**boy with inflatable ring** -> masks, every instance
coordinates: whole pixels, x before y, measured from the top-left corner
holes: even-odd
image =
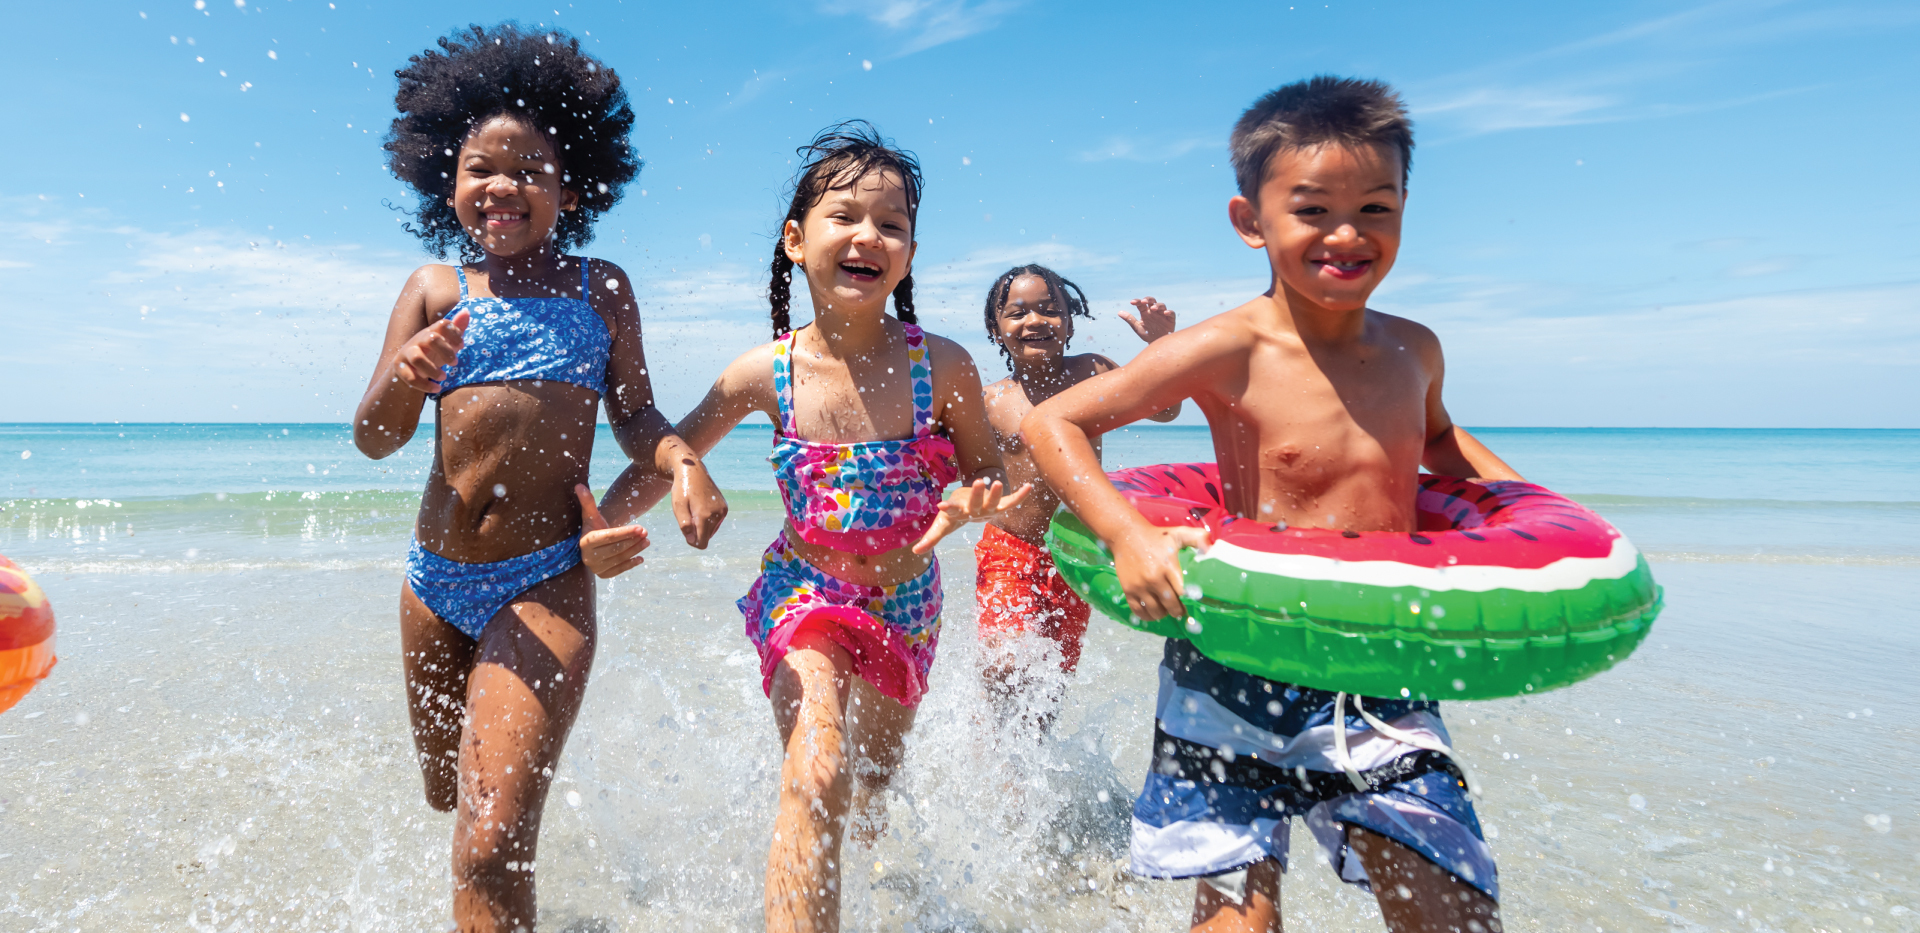
[[[1513,481],[1519,475],[1451,420],[1442,402],[1443,357],[1436,335],[1418,323],[1367,309],[1367,302],[1397,258],[1412,145],[1411,124],[1396,94],[1383,83],[1322,76],[1280,88],[1259,99],[1237,122],[1229,143],[1240,194],[1229,201],[1229,219],[1245,244],[1268,255],[1272,287],[1243,305],[1150,344],[1132,363],[1059,393],[1024,418],[1022,430],[1041,477],[1110,549],[1131,609],[1144,619],[1185,618],[1179,549],[1207,545],[1205,529],[1150,525],[1106,480],[1089,439],[1191,398],[1208,417],[1228,508],[1250,519],[1355,532],[1414,531],[1419,471]],[[1150,878],[1198,878],[1193,930],[1280,930],[1279,877],[1286,864],[1289,816],[1303,816],[1344,880],[1371,887],[1391,930],[1499,931],[1497,869],[1451,758],[1375,731],[1347,704],[1336,714],[1335,694],[1231,670],[1199,654],[1188,641],[1169,639],[1162,662],[1152,766],[1133,811],[1132,868]],[[1435,702],[1364,697],[1364,708],[1399,733],[1442,748],[1448,739]],[[1369,789],[1359,793],[1334,762],[1337,729]]]

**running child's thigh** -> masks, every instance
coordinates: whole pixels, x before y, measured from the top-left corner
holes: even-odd
[[[410,585],[403,582],[400,610],[404,676],[410,722],[430,805],[445,812],[455,806],[458,740],[463,726],[468,678],[478,649],[475,641],[432,612],[414,593]]]
[[[583,565],[578,565],[526,590],[497,613],[482,632],[467,689],[468,719],[460,750],[462,781],[521,783],[515,779],[529,771],[540,773],[557,760],[582,698],[595,651],[597,630],[592,579]]]

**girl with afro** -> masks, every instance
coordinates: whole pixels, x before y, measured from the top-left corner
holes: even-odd
[[[391,170],[416,190],[420,205],[409,228],[436,255],[458,252],[457,265],[424,265],[410,276],[395,305],[377,366],[353,422],[359,450],[376,460],[401,449],[416,431],[425,402],[435,406],[433,457],[399,603],[410,718],[429,805],[456,814],[452,851],[455,917],[460,930],[533,929],[537,835],[553,771],[583,696],[596,642],[594,574],[608,578],[640,564],[647,532],[629,522],[657,501],[660,492],[620,485],[597,507],[585,485],[600,403],[625,454],[675,478],[677,518],[689,543],[702,548],[724,515],[724,503],[695,454],[653,404],[632,280],[617,266],[572,252],[591,239],[593,222],[616,202],[641,167],[626,139],[635,118],[616,75],[559,33],[530,34],[510,24],[449,35],[399,72],[398,111],[385,144]]]

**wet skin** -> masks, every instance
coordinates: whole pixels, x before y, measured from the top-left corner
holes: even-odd
[[[524,380],[461,386],[436,401],[434,457],[414,532],[424,548],[458,563],[483,563],[518,557],[582,534],[583,510],[596,528],[581,541],[586,562],[518,594],[489,621],[476,641],[436,615],[404,584],[401,599],[402,645],[410,714],[428,801],[435,809],[456,811],[453,852],[455,918],[462,930],[532,928],[537,911],[531,868],[551,772],[574,720],[592,662],[597,633],[591,571],[607,577],[638,563],[646,532],[626,523],[653,502],[629,497],[606,508],[621,527],[611,528],[575,489],[586,481],[597,407],[604,400],[615,435],[630,456],[685,463],[690,486],[703,490],[712,484],[653,404],[630,281],[612,264],[589,260],[589,292],[581,295],[581,258],[556,255],[550,244],[557,216],[578,204],[576,194],[563,188],[551,140],[513,119],[497,118],[480,124],[461,145],[452,203],[469,236],[486,251],[481,263],[467,268],[468,293],[478,298],[584,297],[612,337],[605,396],[571,383]],[[464,343],[469,312],[452,313],[461,293],[453,268],[430,264],[411,275],[394,308],[378,365],[354,419],[355,443],[376,460],[402,448],[418,427],[427,393],[436,391]]]
[[[1021,425],[1039,472],[1114,553],[1116,571],[1133,611],[1143,618],[1184,617],[1179,549],[1207,545],[1204,529],[1162,528],[1147,523],[1106,480],[1089,438],[1135,421],[1176,399],[1192,398],[1209,420],[1227,507],[1241,516],[1305,527],[1368,531],[1414,531],[1418,473],[1423,465],[1437,473],[1491,479],[1519,479],[1519,475],[1452,421],[1442,401],[1443,359],[1438,338],[1418,323],[1367,309],[1367,300],[1397,258],[1405,196],[1400,157],[1380,147],[1325,146],[1280,150],[1269,163],[1256,200],[1238,195],[1229,201],[1229,218],[1247,246],[1266,252],[1272,276],[1271,289],[1247,303],[1154,343],[1128,365],[1065,390],[1030,413]],[[1398,843],[1357,829],[1348,835],[1370,873],[1388,926],[1394,930],[1499,929],[1498,908],[1490,899]],[[1272,893],[1243,908],[1226,908],[1204,883],[1198,887],[1193,927],[1210,930],[1279,930],[1278,877],[1266,869]]]
[[[782,249],[804,275],[816,320],[798,331],[791,356],[796,437],[815,442],[852,443],[913,437],[914,423],[904,328],[886,313],[888,298],[912,268],[912,214],[899,175],[880,170],[841,181],[783,231]],[[915,712],[880,694],[854,673],[854,659],[820,632],[802,632],[776,666],[769,698],[784,754],[775,827],[780,839],[770,847],[764,894],[766,928],[777,933],[839,929],[841,847],[849,834],[870,840],[885,830],[881,794],[900,758]],[[783,533],[806,560],[828,573],[856,584],[887,586],[913,579],[928,570],[936,542],[966,524],[1019,504],[1021,492],[1005,495],[1001,465],[985,413],[977,371],[966,349],[947,338],[926,334],[933,385],[933,427],[954,441],[963,486],[944,501],[933,525],[916,544],[876,555],[859,555],[801,541],[790,520]],[[678,424],[679,435],[704,454],[733,427],[757,411],[780,425],[773,375],[773,343],[750,350],[728,366],[699,405]],[[658,488],[661,476],[630,468],[615,487]]]
[[[1094,353],[1067,355],[1066,350],[1073,333],[1073,317],[1057,304],[1043,278],[1026,274],[1010,282],[1005,303],[996,317],[994,335],[1009,357],[1013,375],[985,387],[987,410],[1010,486],[1033,485],[1027,500],[990,521],[997,527],[1036,546],[1044,546],[1044,537],[1060,500],[1039,477],[1019,430],[1020,422],[1032,408],[1066,388],[1118,366],[1110,358]],[[1140,316],[1122,315],[1148,343],[1174,330],[1174,314],[1151,298],[1134,301]],[[1169,422],[1179,415],[1179,403],[1149,417],[1152,421]],[[1100,439],[1092,438],[1096,457],[1100,452]]]

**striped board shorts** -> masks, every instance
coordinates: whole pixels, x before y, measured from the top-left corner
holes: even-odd
[[[1343,881],[1367,887],[1366,869],[1346,844],[1346,829],[1356,825],[1399,842],[1498,901],[1497,869],[1470,802],[1466,777],[1454,761],[1436,702],[1398,699],[1362,698],[1273,681],[1219,665],[1184,640],[1168,639],[1161,664],[1152,764],[1132,812],[1131,861],[1134,874],[1165,879],[1231,877],[1266,857],[1287,865],[1290,818],[1301,816]]]

